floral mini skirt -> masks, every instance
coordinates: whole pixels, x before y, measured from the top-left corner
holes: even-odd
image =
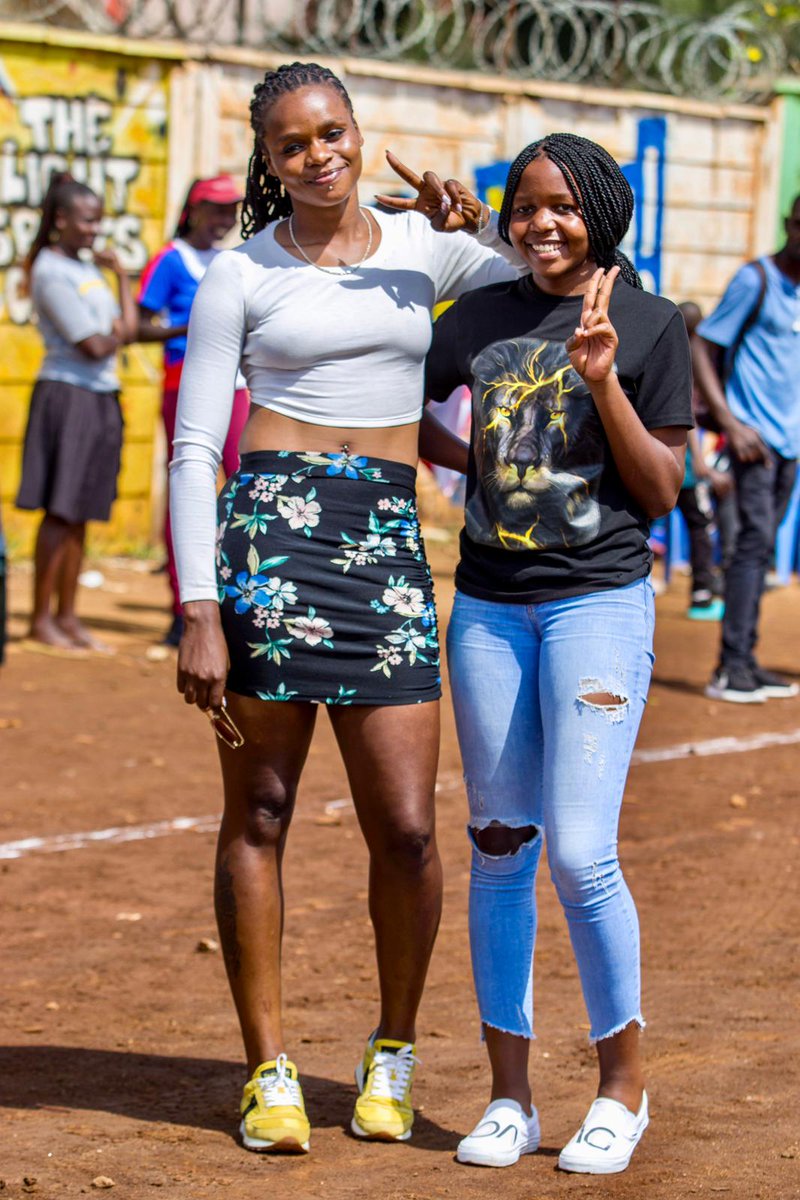
[[[231,692],[268,700],[354,705],[404,705],[438,699],[441,694],[439,645],[432,581],[420,532],[415,495],[416,470],[406,464],[344,453],[261,451],[242,454],[240,469],[228,480],[220,496],[217,542],[217,573],[222,622],[231,664],[227,684]]]

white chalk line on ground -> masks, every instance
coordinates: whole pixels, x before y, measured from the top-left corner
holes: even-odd
[[[98,844],[118,844],[159,838],[182,832],[215,832],[219,826],[220,814],[197,817],[181,817],[144,825],[135,825],[44,837],[32,837],[0,844],[0,860],[17,859],[32,853],[50,853],[81,849]],[[766,732],[746,738],[724,737],[698,742],[685,742],[671,746],[634,751],[632,761],[634,766],[698,757],[750,752],[774,746],[800,744],[800,728],[783,732]],[[351,798],[340,798],[324,803],[324,814],[331,815],[352,805]],[[437,783],[437,791],[448,790],[460,782],[455,775],[448,775]]]
[[[674,746],[633,751],[632,765],[641,765],[693,757],[701,757],[734,753],[745,753],[773,746],[799,744],[800,740],[800,728],[783,732],[767,732],[744,738],[724,737],[698,742],[681,743]]]

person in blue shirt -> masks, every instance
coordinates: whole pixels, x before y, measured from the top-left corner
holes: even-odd
[[[760,666],[755,656],[761,598],[776,534],[791,496],[800,448],[800,196],[796,197],[785,223],[786,241],[780,251],[743,266],[732,279],[715,311],[699,324],[693,347],[694,376],[728,442],[737,498],[739,529],[736,547],[726,573],[725,609],[719,662],[705,693],[710,697],[745,704],[798,694],[798,687]],[[722,354],[724,385],[714,365],[713,354]]]
[[[228,174],[194,181],[188,191],[173,238],[164,246],[145,268],[138,295],[140,340],[164,342],[164,366],[162,411],[167,441],[167,461],[171,463],[179,384],[186,350],[186,336],[190,313],[198,287],[210,263],[219,251],[221,242],[235,225],[238,205],[243,196],[235,182]],[[243,377],[238,376],[232,418],[223,453],[223,466],[227,478],[238,468],[238,441],[249,412],[249,399]],[[164,533],[167,555],[167,567],[172,596],[173,620],[165,639],[166,644],[178,646],[183,625],[168,509]]]

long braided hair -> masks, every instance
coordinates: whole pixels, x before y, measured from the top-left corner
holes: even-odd
[[[351,100],[342,82],[332,71],[315,63],[294,62],[282,65],[275,70],[267,72],[262,82],[256,85],[250,105],[250,122],[255,135],[254,146],[249,162],[244,202],[242,207],[241,226],[242,237],[246,239],[262,230],[267,224],[290,215],[293,210],[291,200],[277,177],[269,173],[262,145],[264,121],[267,111],[279,97],[308,86],[329,86],[338,91],[352,116],[353,109]]]
[[[83,197],[98,198],[95,192],[86,185],[78,182],[67,171],[52,175],[42,203],[42,214],[39,227],[23,264],[26,277],[29,279],[33,265],[40,252],[51,243],[55,226],[56,217],[59,210],[69,210],[76,199]]]
[[[517,157],[510,168],[498,222],[498,231],[505,242],[510,243],[509,227],[514,198],[523,172],[532,161],[545,156],[559,167],[578,205],[587,230],[590,256],[597,265],[606,269],[619,265],[621,278],[632,286],[642,289],[642,282],[632,263],[618,248],[628,229],[633,213],[634,201],[632,189],[617,163],[605,149],[591,140],[569,133],[553,133],[527,146]]]

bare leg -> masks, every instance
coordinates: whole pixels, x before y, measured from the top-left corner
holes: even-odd
[[[640,1030],[637,1022],[633,1022],[619,1033],[596,1043],[600,1073],[598,1095],[619,1101],[636,1114],[641,1106],[644,1085],[644,1080],[640,1057]]]
[[[57,626],[77,647],[107,652],[110,648],[99,639],[95,638],[79,619],[76,613],[76,598],[79,576],[83,560],[86,530],[86,523],[68,524],[58,589],[58,609],[56,619]]]
[[[526,1038],[506,1033],[484,1023],[483,1027],[492,1074],[491,1100],[504,1099],[516,1100],[527,1114],[531,1113],[531,1090],[528,1075],[530,1041]]]
[[[281,946],[284,910],[281,871],[283,854],[300,776],[306,758],[316,718],[316,705],[287,702],[265,702],[228,693],[228,710],[246,739],[243,748],[232,750],[219,741],[226,805],[219,834],[215,882],[215,903],[218,926],[229,981],[240,1023],[250,1073],[285,1050],[281,1016]]]
[[[52,602],[61,574],[71,525],[59,518],[46,513],[41,522],[37,535],[34,558],[34,582],[33,605],[30,628],[30,637],[49,645],[72,650],[75,644],[70,637],[60,630],[52,615]]]
[[[640,1029],[634,1021],[618,1034],[596,1043],[600,1073],[598,1095],[617,1100],[634,1113],[641,1107],[644,1083],[639,1051]],[[530,1112],[531,1094],[528,1078],[529,1043],[526,1039],[483,1025],[492,1072],[492,1084],[491,1099],[508,1098],[517,1100],[526,1112]]]
[[[357,814],[370,853],[369,904],[375,935],[381,1002],[378,1036],[414,1043],[415,1021],[441,913],[442,880],[441,866],[435,841],[434,792],[439,740],[439,714],[438,701],[418,705],[330,709],[332,724],[345,761]]]

